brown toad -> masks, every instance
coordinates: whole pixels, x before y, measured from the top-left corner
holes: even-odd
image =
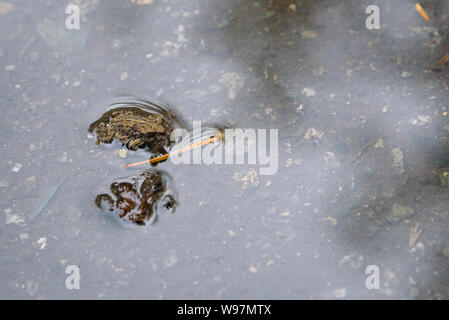
[[[138,108],[116,108],[107,112],[98,120],[90,125],[89,132],[95,131],[97,136],[97,144],[104,143],[108,144],[115,140],[119,141],[129,149],[134,151],[139,148],[144,149],[156,154],[160,153],[165,154],[166,152],[165,147],[170,146],[170,134],[173,129],[167,121],[165,121],[163,115],[143,111]]]
[[[155,221],[158,204],[162,201],[162,206],[168,210],[174,210],[176,203],[173,189],[167,188],[167,175],[159,171],[147,171],[139,174],[139,176],[128,179],[121,179],[111,184],[110,188],[112,195],[104,193],[96,196],[95,201],[96,205],[101,209],[107,202],[109,211],[118,210],[118,216],[125,221],[130,221],[139,225],[145,225],[147,221],[151,222]]]

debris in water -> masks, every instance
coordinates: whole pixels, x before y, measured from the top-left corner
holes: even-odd
[[[421,235],[423,231],[423,228],[418,225],[420,224],[418,224],[416,225],[410,229],[410,231],[409,244],[408,242],[409,249],[412,249],[415,245],[417,241]]]
[[[423,19],[428,22],[430,21],[430,19],[428,15],[421,5],[418,3],[417,2],[415,6],[418,12]]]

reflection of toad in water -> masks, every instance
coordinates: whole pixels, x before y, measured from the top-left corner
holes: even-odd
[[[141,172],[138,176],[118,180],[111,184],[110,188],[112,195],[106,193],[97,195],[95,199],[96,205],[101,209],[107,208],[110,212],[117,210],[120,218],[126,221],[130,221],[139,225],[144,225],[148,222],[153,223],[156,218],[158,207],[160,204],[165,208],[173,212],[176,205],[176,201],[173,189],[166,188],[170,178],[166,173],[159,171],[150,171]]]

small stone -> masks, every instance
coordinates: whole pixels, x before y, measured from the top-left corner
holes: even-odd
[[[314,89],[312,88],[304,88],[303,90],[303,94],[307,95],[305,96],[307,97],[311,97],[316,95],[316,93]]]
[[[310,39],[315,38],[318,36],[317,32],[312,30],[305,30],[301,32],[301,34],[302,38],[306,39]]]
[[[17,173],[21,170],[22,166],[22,164],[20,163],[16,163],[11,169],[12,172]]]
[[[337,219],[333,218],[335,217],[328,216],[328,217],[323,218],[323,221],[329,222],[332,226],[336,226],[337,224]]]
[[[374,148],[379,149],[384,148],[383,141],[383,139],[381,138],[377,140],[374,146]]]
[[[304,140],[309,140],[311,138],[321,139],[324,135],[324,132],[317,130],[314,128],[309,128],[306,132],[304,136]]]
[[[127,153],[126,149],[118,149],[120,150],[116,150],[114,153],[118,155],[122,158],[126,158],[127,157]]]
[[[11,209],[7,208],[9,209],[4,209],[4,211],[6,218],[6,224],[15,224],[21,226],[23,226],[25,223],[25,219],[19,215],[17,214],[13,214]]]
[[[126,72],[122,72],[120,76],[120,80],[122,80],[122,81],[128,78],[128,73]]]
[[[291,4],[290,3],[288,7],[291,11],[295,12],[296,10],[296,4],[292,3]]]
[[[418,120],[420,125],[423,125],[432,123],[432,117],[428,115],[418,115]]]
[[[293,159],[291,158],[287,159],[286,162],[285,167],[290,167],[293,163]]]
[[[248,270],[252,273],[255,273],[259,270],[254,266],[250,266]]]
[[[5,65],[5,70],[8,71],[14,71],[16,69],[16,65],[7,65],[6,67]]]
[[[45,237],[41,237],[41,238],[37,240],[37,241],[33,243],[34,246],[41,250],[42,250],[46,247],[47,243],[47,238]]]
[[[347,294],[347,289],[345,288],[338,288],[340,289],[335,289],[333,293],[335,298],[340,299],[346,298]]]
[[[284,217],[285,217],[290,215],[290,211],[283,211],[285,212],[281,212],[280,215]]]
[[[403,73],[402,71],[401,77],[404,78],[408,78],[412,77],[413,74],[410,72],[404,71]]]
[[[30,236],[26,233],[21,233],[19,237],[21,240],[27,240],[29,237]]]
[[[233,230],[229,230],[228,233],[230,237],[235,237],[236,235],[236,234]]]

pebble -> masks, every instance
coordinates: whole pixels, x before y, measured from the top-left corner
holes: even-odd
[[[116,150],[114,153],[118,155],[122,158],[126,158],[127,156],[127,151],[124,149],[118,149],[120,150]]]
[[[33,243],[34,246],[41,250],[42,250],[46,247],[47,243],[47,238],[45,237],[41,237],[41,238],[37,240],[37,241]]]
[[[316,93],[314,89],[312,88],[304,88],[303,90],[303,94],[307,95],[305,96],[307,97],[311,97],[316,95]]]
[[[340,289],[335,289],[333,293],[335,298],[340,299],[342,299],[346,297],[347,295],[347,289],[345,288],[338,288]]]
[[[340,163],[337,158],[335,154],[331,152],[326,152],[324,158],[325,163],[331,168],[334,169],[336,169],[340,167]]]
[[[25,219],[17,214],[13,214],[11,209],[7,208],[9,209],[4,209],[4,211],[6,218],[6,224],[15,224],[21,226],[25,224]]]
[[[383,141],[383,139],[381,138],[377,140],[374,146],[374,148],[379,149],[380,149],[384,148]]]
[[[259,270],[254,266],[250,266],[248,270],[252,273],[255,273]]]
[[[17,173],[21,170],[22,166],[22,164],[20,163],[16,163],[11,169],[12,172]]]

